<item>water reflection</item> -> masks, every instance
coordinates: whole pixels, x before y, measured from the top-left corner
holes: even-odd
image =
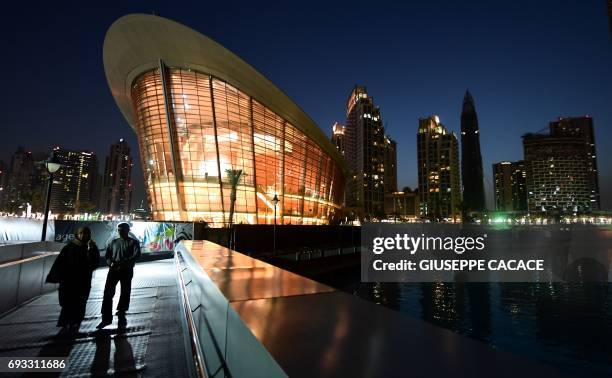
[[[586,373],[592,376],[611,376],[612,367],[612,284],[604,283],[473,283],[457,282],[439,283],[355,283],[344,285],[344,289],[371,301],[415,316],[437,325],[488,343],[496,348],[555,365],[566,371],[582,375]]]

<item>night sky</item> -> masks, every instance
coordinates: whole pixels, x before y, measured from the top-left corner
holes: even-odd
[[[555,117],[588,114],[594,117],[603,207],[612,209],[612,49],[605,0],[429,1],[407,5],[380,1],[268,3],[250,0],[243,5],[235,1],[161,2],[149,1],[99,2],[99,7],[80,7],[73,4],[59,5],[51,1],[11,8],[3,6],[3,20],[0,24],[2,43],[2,67],[0,159],[7,161],[19,144],[33,151],[49,151],[52,145],[96,151],[102,165],[110,144],[123,137],[131,144],[138,166],[134,174],[137,202],[143,197],[143,183],[135,137],[116,105],[106,83],[102,61],[102,46],[105,32],[114,20],[127,13],[156,13],[186,25],[214,39],[254,66],[305,110],[328,135],[333,121],[345,121],[346,100],[354,84],[364,84],[379,107],[389,135],[398,141],[399,186],[416,187],[416,133],[419,118],[436,113],[448,128],[458,133],[462,98],[467,87],[474,96],[479,119],[488,203],[491,208],[491,163],[522,158],[521,134],[545,128]]]

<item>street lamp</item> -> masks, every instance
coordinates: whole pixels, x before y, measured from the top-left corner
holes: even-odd
[[[277,255],[276,254],[276,221],[277,205],[279,201],[277,194],[275,194],[272,200],[272,201],[274,205],[274,217],[273,236],[273,256]]]
[[[43,162],[45,167],[49,173],[47,187],[46,199],[45,204],[43,225],[42,232],[41,241],[46,241],[46,235],[48,218],[52,186],[53,178],[53,174],[58,171],[61,165],[55,157],[53,153],[47,160]]]

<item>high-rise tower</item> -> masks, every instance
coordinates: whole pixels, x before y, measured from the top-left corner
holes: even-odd
[[[397,145],[396,141],[385,135],[385,151],[384,172],[384,176],[385,192],[388,193],[397,192]]]
[[[349,177],[346,190],[346,203],[347,207],[355,208],[366,217],[377,217],[384,214],[385,174],[386,149],[385,132],[381,119],[380,110],[374,103],[373,99],[368,94],[365,86],[356,86],[349,97],[347,105],[347,119],[345,129],[344,155],[349,169]]]
[[[98,161],[97,157],[93,152],[83,151],[73,151],[54,146],[53,153],[56,159],[60,162],[61,167],[54,176],[52,187],[52,193],[50,207],[53,212],[58,213],[71,213],[88,212],[94,210],[97,206],[96,192],[98,173]]]
[[[464,215],[471,212],[480,212],[486,209],[483,179],[482,157],[480,148],[478,119],[473,98],[470,93],[466,91],[463,102],[461,118],[461,170],[463,189],[463,202],[462,206]]]
[[[594,132],[592,119],[588,116],[582,117],[559,118],[559,120],[551,122],[548,133],[531,133],[523,136],[524,158],[526,163],[528,202],[528,208],[531,213],[553,214],[569,214],[588,213],[599,208],[599,197],[598,178]]]
[[[587,168],[590,177],[591,185],[591,189],[590,200],[591,204],[590,208],[593,210],[600,210],[600,198],[598,172],[597,165],[594,128],[592,116],[580,116],[578,117],[560,117],[558,120],[550,122],[549,126],[550,130],[550,135],[563,136],[572,136],[582,139],[585,149],[585,157]]]
[[[335,122],[332,127],[332,142],[338,150],[344,157],[345,154],[345,126],[339,123],[340,122]]]
[[[526,176],[525,161],[520,161],[512,162],[506,161],[493,164],[494,196],[494,200],[495,210],[500,211],[527,211],[527,197]]]
[[[132,188],[131,181],[131,175],[133,164],[129,146],[124,139],[120,139],[118,143],[113,144],[110,149],[110,153],[106,160],[103,182],[103,186],[100,203],[100,210],[104,212],[117,214],[122,213],[128,213],[131,209]]]
[[[420,216],[436,220],[457,220],[460,214],[460,189],[458,159],[458,143],[455,133],[449,132],[440,122],[438,116],[432,116],[425,118],[419,119],[419,127],[417,137],[418,175],[418,188],[420,199]]]

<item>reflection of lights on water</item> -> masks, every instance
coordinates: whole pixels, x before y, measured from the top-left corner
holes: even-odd
[[[516,304],[511,304],[510,309],[510,313],[514,315],[519,314],[521,311],[518,305]]]

